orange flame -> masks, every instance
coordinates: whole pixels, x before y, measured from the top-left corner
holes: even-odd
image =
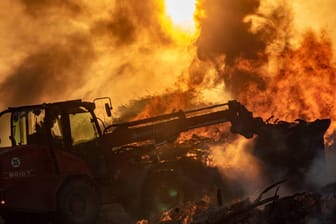
[[[292,121],[298,118],[302,119],[311,120],[321,118],[331,118],[332,124],[327,134],[329,136],[336,131],[336,112],[335,108],[336,94],[334,87],[336,84],[336,68],[333,62],[333,54],[331,40],[324,34],[319,37],[314,32],[309,32],[304,35],[302,43],[295,49],[287,49],[275,59],[278,68],[272,77],[268,77],[269,81],[265,91],[260,91],[254,86],[249,87],[246,91],[240,94],[239,97],[250,109],[265,118],[273,115],[277,118],[285,120]]]

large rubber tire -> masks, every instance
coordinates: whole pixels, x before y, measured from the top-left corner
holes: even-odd
[[[68,182],[64,184],[59,191],[57,195],[57,210],[55,219],[56,223],[63,224],[92,224],[96,222],[97,217],[99,210],[99,204],[98,195],[96,190],[94,186],[90,182],[80,179],[76,179]]]

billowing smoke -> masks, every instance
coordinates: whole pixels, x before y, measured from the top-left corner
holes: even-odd
[[[37,17],[44,13],[50,12],[50,10],[54,10],[55,9],[59,10],[60,9],[73,13],[80,13],[81,11],[81,6],[78,4],[69,0],[21,0],[21,2],[23,6],[26,13],[32,16]]]
[[[178,40],[171,31],[163,15],[164,1],[151,1],[142,2],[131,0],[126,1],[104,0],[94,2],[85,0],[76,1],[60,0],[21,0],[11,1],[5,0],[0,2],[2,18],[0,25],[3,38],[0,42],[1,52],[0,79],[1,91],[6,94],[1,106],[74,98],[92,99],[97,96],[110,95],[117,106],[138,98],[172,93],[173,100],[176,92],[189,92],[187,97],[196,104],[213,101],[222,102],[230,98],[236,98],[248,105],[250,109],[266,116],[273,114],[282,119],[308,118],[330,116],[335,95],[331,92],[334,82],[332,37],[329,42],[327,31],[320,35],[319,28],[334,24],[332,20],[317,20],[318,15],[333,16],[328,10],[332,2],[326,0],[304,23],[302,18],[313,5],[310,1],[303,3],[292,3],[284,1],[256,0],[225,1],[221,0],[198,1],[196,16],[200,33],[195,43],[197,52],[186,42]],[[318,98],[316,83],[323,78],[310,78],[320,76],[317,71],[325,70],[323,83],[328,82],[324,89],[323,100],[324,104],[319,111],[309,115],[305,112],[301,113],[301,105],[294,111],[293,106],[297,101],[305,107],[304,111],[310,109],[311,104],[301,100],[307,98],[306,87],[313,86],[314,91],[307,95]],[[64,91],[53,91],[53,85],[63,87]],[[313,29],[310,34],[304,30],[311,25]],[[296,63],[304,55],[308,59]],[[315,60],[313,67],[308,60]],[[34,82],[30,82],[31,77],[35,77]],[[292,115],[286,117],[288,110]],[[27,92],[26,88],[35,90]],[[253,101],[250,96],[256,96]],[[282,92],[288,93],[283,97]],[[278,105],[284,105],[281,109]]]
[[[250,32],[250,23],[244,21],[245,17],[256,13],[260,4],[259,0],[247,0],[231,1],[212,0],[208,1],[200,1],[199,6],[205,12],[205,16],[200,19],[200,35],[197,42],[198,50],[198,55],[200,59],[212,59],[220,55],[225,55],[225,63],[232,65],[237,58],[241,57],[251,59],[255,59],[259,58],[259,54],[263,54],[266,47],[266,44],[259,35]]]
[[[272,115],[279,119],[292,120],[298,118],[311,120],[318,117],[323,118],[330,117],[335,120],[336,115],[333,109],[336,96],[334,90],[336,69],[333,63],[333,47],[327,31],[306,31],[299,33],[294,15],[295,6],[285,1],[226,1],[213,0],[209,1],[200,1],[200,7],[203,11],[203,17],[199,17],[200,29],[200,35],[197,42],[198,58],[203,61],[210,61],[217,71],[216,82],[224,82],[226,88],[233,97],[241,101],[253,111],[266,118]],[[194,74],[190,72],[191,80]]]
[[[164,16],[164,1],[150,0],[143,1],[131,0],[124,1],[110,0],[91,1],[87,0],[72,1],[68,0],[1,0],[0,5],[0,12],[2,16],[0,23],[0,92],[2,97],[0,107],[76,98],[92,99],[101,96],[111,96],[116,106],[127,104],[132,100],[134,107],[121,107],[121,111],[127,119],[144,117],[205,104],[209,102],[224,102],[231,98],[236,98],[244,104],[252,111],[266,119],[271,115],[283,120],[327,118],[336,119],[336,93],[334,89],[336,77],[332,43],[336,40],[334,31],[327,29],[336,24],[332,10],[333,1],[325,0],[315,7],[316,2],[311,1],[259,0],[198,0],[196,16],[199,30],[199,35],[195,42],[181,38],[174,32]],[[335,142],[334,132],[335,126],[334,121],[328,133],[328,144]],[[312,7],[314,14],[307,17],[307,13]],[[144,112],[138,116],[134,111]]]
[[[222,83],[232,96],[245,104],[252,111],[266,119],[272,115],[277,119],[292,121],[298,118],[302,119],[311,120],[318,118],[331,118],[333,122],[326,136],[334,136],[336,115],[335,110],[336,95],[333,90],[336,78],[336,68],[334,64],[332,40],[326,30],[321,29],[299,30],[295,11],[297,6],[285,1],[228,1],[213,0],[209,1],[200,1],[199,7],[203,10],[199,18],[200,30],[200,35],[197,42],[197,51],[199,60],[211,62],[216,71],[216,83]],[[325,183],[327,178],[318,179],[314,173],[321,173],[321,168],[318,161],[313,163],[310,174],[311,182]],[[327,137],[329,143],[335,140]],[[191,72],[190,79],[194,79]]]
[[[225,180],[226,186],[223,190],[224,195],[226,200],[230,199],[234,199],[236,197],[240,197],[243,195],[248,195],[256,193],[266,185],[267,181],[266,179],[263,179],[262,170],[262,163],[256,159],[252,153],[253,142],[240,136],[231,142],[219,145],[213,146],[211,149],[213,157],[213,161],[216,165]]]
[[[2,86],[0,92],[3,97],[1,102],[8,105],[14,102],[16,104],[21,104],[34,103],[43,98],[51,98],[56,95],[62,90],[62,94],[71,94],[74,88],[79,88],[84,82],[84,78],[85,70],[90,64],[94,55],[91,43],[84,38],[80,36],[78,37],[72,37],[60,44],[50,45],[26,57],[6,79],[2,82]]]
[[[170,90],[175,91],[177,87],[177,77],[187,69],[194,54],[185,49],[186,42],[178,40],[171,31],[163,15],[164,11],[163,1],[121,1],[110,0],[94,1],[42,0],[36,1],[26,0],[6,1],[0,3],[2,19],[0,23],[0,33],[3,38],[0,42],[0,58],[2,62],[0,66],[0,91],[3,97],[0,107],[12,106],[24,104],[37,103],[44,101],[66,100],[76,98],[91,100],[96,97],[110,95],[116,105],[122,105],[133,99],[163,94]]]

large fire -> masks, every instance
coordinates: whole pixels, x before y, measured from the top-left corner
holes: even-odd
[[[80,0],[76,1],[64,0],[0,0],[1,19],[0,24],[0,80],[1,108],[44,101],[55,101],[76,98],[91,100],[100,96],[110,96],[113,100],[115,115],[125,119],[138,119],[160,114],[236,99],[246,105],[248,109],[265,120],[273,115],[271,122],[282,120],[292,121],[296,119],[314,120],[320,118],[329,118],[333,121],[326,135],[329,150],[336,148],[336,83],[335,46],[336,36],[334,32],[334,1],[326,0],[318,4],[312,0],[297,2],[282,0],[132,0]],[[233,152],[234,148],[245,147],[246,143],[235,139],[220,153],[217,146],[214,156],[232,158],[223,165],[224,173],[235,168],[239,175],[239,165],[251,171],[254,178],[259,172],[257,162],[248,157],[236,160],[246,155],[244,150]],[[228,131],[227,125],[197,130],[196,134],[215,135]],[[224,159],[216,162],[223,164]],[[189,134],[181,137],[193,136]]]
[[[328,143],[330,147],[335,143],[336,113],[335,107],[336,95],[334,88],[336,80],[336,70],[333,44],[335,36],[332,30],[328,30],[328,25],[332,26],[332,20],[322,20],[321,15],[333,1],[326,1],[320,11],[306,16],[313,4],[309,1],[299,4],[277,0],[190,0],[176,1],[172,0],[124,1],[109,0],[91,1],[85,0],[73,2],[66,0],[51,1],[5,0],[0,2],[2,18],[0,22],[2,38],[0,42],[1,53],[0,76],[1,107],[74,98],[92,99],[102,95],[110,95],[114,102],[115,113],[129,119],[142,118],[181,109],[187,109],[208,104],[223,102],[233,98],[239,100],[255,113],[265,119],[274,114],[274,121],[279,118],[283,120],[329,118],[333,121],[327,135]],[[328,13],[324,13],[322,17],[328,17]]]

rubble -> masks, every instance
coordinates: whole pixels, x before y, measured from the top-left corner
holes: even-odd
[[[205,202],[201,201],[192,205],[186,205],[182,208],[176,208],[172,209],[165,214],[158,223],[161,224],[245,224],[332,224],[336,223],[336,193],[335,189],[336,183],[327,186],[319,192],[303,192],[295,193],[290,196],[278,196],[279,186],[285,181],[281,181],[266,188],[254,201],[249,198],[235,202],[229,205],[221,206],[220,205],[204,207]],[[275,188],[274,196],[263,198],[264,194]]]
[[[254,140],[255,144],[251,150],[255,157],[261,161],[264,167],[263,178],[269,181],[275,179],[279,176],[288,178],[285,180],[277,182],[271,185],[261,192],[259,196],[252,200],[248,198],[231,203],[227,203],[231,198],[226,194],[236,193],[237,189],[226,189],[217,192],[217,204],[214,206],[206,200],[202,200],[195,202],[187,202],[183,205],[177,206],[163,213],[160,219],[149,223],[171,224],[265,224],[328,224],[335,223],[336,205],[336,184],[332,184],[320,189],[310,186],[305,177],[306,173],[312,165],[314,160],[324,158],[324,147],[323,136],[330,123],[329,119],[310,122],[299,120],[295,122],[277,122],[273,124],[268,123],[257,131],[258,135]],[[203,153],[208,151],[211,145],[222,144],[230,139],[222,133],[219,138],[202,138],[195,135],[187,141],[176,143],[174,147],[176,152],[189,151],[192,149],[202,149]],[[285,189],[297,192],[288,195],[278,194],[279,188],[286,181]],[[264,196],[274,189],[274,194],[270,196],[266,197]],[[202,181],[203,185],[210,184],[210,182]],[[222,179],[224,184],[230,180],[226,179]],[[222,192],[224,194],[225,200],[223,202]],[[231,187],[237,185],[237,183],[233,183]],[[219,188],[224,186],[217,185]]]

